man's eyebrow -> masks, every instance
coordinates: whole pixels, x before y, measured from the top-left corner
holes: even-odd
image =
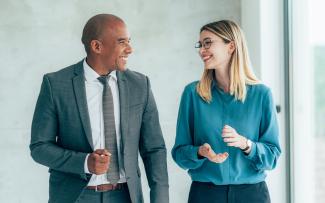
[[[130,41],[132,39],[130,38],[120,38],[116,39],[120,42],[123,41]]]

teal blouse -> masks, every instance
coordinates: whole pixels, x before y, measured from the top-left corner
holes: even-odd
[[[251,184],[263,181],[266,177],[265,170],[270,170],[274,168],[280,155],[281,151],[279,144],[279,132],[275,107],[270,89],[263,84],[251,85],[247,85],[247,95],[244,103],[236,99],[231,95],[218,88],[215,82],[212,85],[212,100],[210,104],[205,102],[198,94],[196,90],[197,81],[186,86],[183,93],[180,104],[177,123],[176,136],[175,144],[172,150],[172,156],[176,163],[182,168],[187,170],[193,181],[207,182],[211,182],[217,185],[240,184]],[[251,152],[246,156],[239,148],[229,147],[223,141],[221,134],[224,125],[228,125],[232,127],[241,135],[249,139],[253,142]],[[199,159],[197,155],[199,146],[208,142],[216,153],[229,152],[229,157],[224,163],[214,163],[205,158]]]

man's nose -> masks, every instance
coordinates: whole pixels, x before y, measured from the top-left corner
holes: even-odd
[[[131,54],[133,51],[133,49],[131,45],[129,44],[128,44],[125,50],[125,51],[127,54]]]

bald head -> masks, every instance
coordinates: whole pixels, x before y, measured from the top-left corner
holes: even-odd
[[[81,40],[84,45],[85,49],[88,55],[90,53],[91,45],[90,45],[92,40],[96,40],[100,38],[108,28],[112,28],[112,30],[117,23],[123,23],[124,25],[124,21],[120,18],[114,15],[110,14],[98,14],[89,19],[84,28],[83,31]]]

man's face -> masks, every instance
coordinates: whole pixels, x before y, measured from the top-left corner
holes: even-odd
[[[124,23],[122,22],[115,22],[114,24],[109,27],[107,25],[107,28],[104,32],[101,40],[103,45],[103,48],[101,54],[101,60],[110,71],[117,70],[122,71],[126,70],[126,66],[128,58],[128,57],[132,52],[132,48],[130,44],[130,39],[128,31]]]

